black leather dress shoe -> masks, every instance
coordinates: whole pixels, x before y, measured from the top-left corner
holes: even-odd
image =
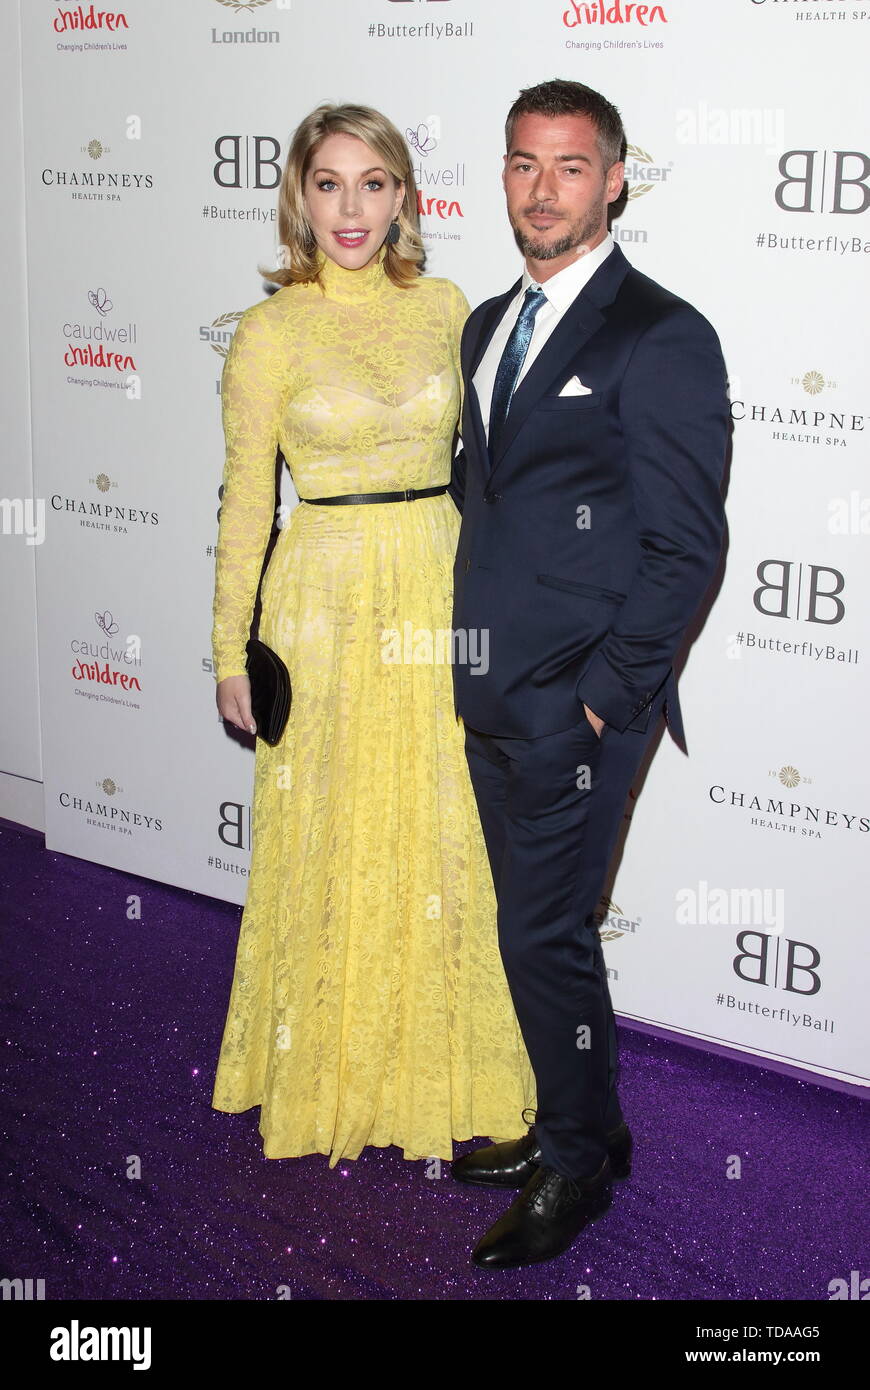
[[[609,1161],[606,1157],[598,1173],[590,1177],[572,1179],[561,1175],[544,1165],[540,1166],[507,1210],[476,1245],[472,1257],[475,1264],[487,1269],[498,1269],[548,1260],[564,1252],[588,1223],[605,1213],[611,1204],[611,1174]]]
[[[502,1187],[523,1187],[541,1164],[542,1156],[532,1125],[527,1134],[516,1140],[510,1140],[480,1148],[453,1161],[451,1167],[452,1175],[459,1181],[469,1184]],[[623,1121],[620,1126],[607,1134],[608,1155],[613,1178],[624,1179],[630,1175],[633,1140],[627,1124]]]

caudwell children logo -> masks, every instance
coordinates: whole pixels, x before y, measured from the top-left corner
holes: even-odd
[[[586,26],[598,26],[632,24],[645,27],[654,23],[668,23],[667,17],[663,6],[659,4],[634,3],[630,0],[614,0],[609,4],[604,0],[572,0],[571,6],[563,12],[562,19],[563,25],[570,29]]]

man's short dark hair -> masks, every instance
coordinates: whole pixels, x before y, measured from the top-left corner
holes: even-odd
[[[553,79],[521,91],[508,114],[505,127],[506,151],[510,153],[516,120],[522,115],[537,114],[552,118],[567,115],[586,115],[596,128],[598,145],[605,169],[625,159],[626,139],[620,112],[601,94],[579,82],[561,79]]]

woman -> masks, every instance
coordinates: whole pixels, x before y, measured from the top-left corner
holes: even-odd
[[[256,743],[251,872],[212,1104],[234,1113],[258,1104],[266,1158],[326,1153],[331,1167],[368,1146],[400,1145],[406,1159],[452,1157],[452,1139],[514,1134],[521,1109],[534,1104],[533,1081],[496,946],[496,900],[453,704],[450,659],[408,660],[406,635],[449,631],[458,514],[446,490],[460,399],[459,338],[469,305],[448,280],[421,277],[423,254],[409,151],[396,127],[369,107],[321,106],[300,124],[292,142],[280,187],[278,221],[285,268],[267,275],[283,288],[241,315],[222,373],[222,408],[227,450],[216,568],[213,641],[218,707],[224,719],[253,730],[244,649],[273,512],[275,450],[280,445],[301,500],[279,536],[264,578],[259,636],[282,656],[290,672],[294,701],[278,746]],[[329,504],[312,499],[432,488],[413,500]]]

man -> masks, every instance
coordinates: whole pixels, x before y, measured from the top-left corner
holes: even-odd
[[[472,312],[461,339],[465,396],[461,449],[450,491],[463,516],[455,565],[454,631],[489,630],[488,672],[454,664],[455,709],[464,720],[467,755],[497,893],[499,946],[538,1089],[536,1124],[521,1138],[480,1149],[454,1162],[454,1176],[465,1182],[523,1189],[474,1249],[475,1262],[492,1269],[552,1258],[611,1203],[611,1179],[629,1172],[631,1139],[618,1102],[615,1026],[595,917],[629,788],[663,714],[675,739],[684,740],[672,660],[716,569],[725,522],[720,492],[729,420],[724,363],[716,333],[695,309],[631,267],[608,233],[608,209],[624,188],[625,137],[619,113],[604,97],[577,82],[554,80],[521,92],[507,119],[503,179],[510,222],[526,265],[520,282]]]

